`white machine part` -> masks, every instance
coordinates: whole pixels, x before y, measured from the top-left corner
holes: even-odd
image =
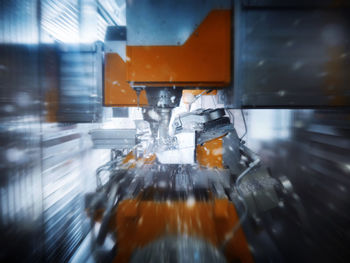
[[[195,153],[196,141],[195,132],[185,132],[183,133],[176,134],[174,138],[176,138],[175,142],[174,149],[171,149],[163,151],[155,152],[159,162],[163,164],[195,164]]]

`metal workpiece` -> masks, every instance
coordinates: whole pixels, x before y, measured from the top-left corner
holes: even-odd
[[[142,248],[137,249],[133,254],[130,261],[132,263],[142,262],[169,263],[175,262],[180,263],[210,263],[212,262],[223,263],[227,262],[223,253],[207,241],[183,235],[184,236],[167,236],[154,241],[146,246]]]
[[[196,160],[196,146],[223,136],[232,131],[235,131],[228,117],[224,117],[225,113],[224,109],[212,109],[204,110],[200,109],[192,112],[181,114],[174,119],[173,128],[175,134],[172,138],[176,139],[173,144],[168,144],[167,147],[161,147],[156,153],[159,161],[162,163],[195,164]],[[162,122],[159,125],[159,131],[166,130],[161,128]],[[158,109],[159,111],[164,109]],[[165,138],[164,136],[159,138]]]
[[[126,14],[127,24],[128,28],[127,33],[127,45],[132,46],[168,46],[183,45],[190,36],[209,13],[211,10],[220,9],[230,9],[232,1],[228,0],[211,1],[195,0],[190,1],[184,0],[175,1],[169,0],[147,0],[145,1],[127,1]]]
[[[226,114],[225,113],[224,109],[198,109],[194,111],[180,114],[174,120],[174,124],[173,122],[174,129],[179,131],[182,130],[200,130],[204,128],[204,123],[217,119],[224,116]]]
[[[219,108],[217,109],[198,109],[194,111],[186,113],[181,114],[174,119],[173,125],[175,132],[184,131],[190,131],[203,130],[204,128],[204,124],[211,121],[218,119],[225,116],[226,114],[224,110],[225,109]]]
[[[199,109],[192,112],[181,114],[175,118],[173,123],[173,127],[175,134],[179,134],[185,132],[196,132],[196,144],[202,144],[206,142],[225,135],[230,132],[234,130],[233,126],[230,122],[229,118],[225,116],[226,114],[224,109],[219,108],[217,109],[205,109],[207,110]]]
[[[157,159],[160,163],[167,164],[195,164],[196,160],[196,156],[195,152],[196,146],[196,137],[195,133],[184,132],[176,135],[172,137],[168,137],[164,143],[163,147],[157,149],[156,153]]]
[[[174,137],[176,140],[174,145],[168,145],[168,148],[163,148],[156,153],[159,161],[163,163],[194,164],[196,161],[196,146],[200,145],[218,138],[223,137],[231,132],[236,136],[235,138],[238,139],[237,135],[229,118],[225,116],[225,110],[220,108],[218,109],[209,109],[205,110],[199,109],[195,111],[181,114],[174,119],[173,125]],[[235,145],[236,141],[232,140],[234,144],[230,147],[228,142],[226,146],[233,150],[233,146],[238,152],[238,156],[240,159],[239,144]],[[235,161],[225,159],[230,166],[236,165]],[[234,135],[231,135],[228,140],[233,139]],[[225,149],[223,149],[223,155],[225,155]],[[234,171],[238,173],[238,168]],[[231,151],[227,151],[228,155]],[[231,165],[231,161],[235,163]],[[239,164],[239,158],[237,163]]]

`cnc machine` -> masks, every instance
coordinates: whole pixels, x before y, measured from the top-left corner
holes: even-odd
[[[232,28],[233,18],[231,1],[127,1],[127,27],[109,27],[106,33],[104,67],[104,107],[142,107],[143,119],[149,123],[150,136],[145,146],[139,146],[143,136],[131,131],[91,131],[95,143],[108,137],[110,141],[123,138],[123,142],[114,146],[110,144],[112,160],[97,171],[99,186],[96,192],[86,197],[87,211],[93,223],[98,222],[100,226],[94,237],[93,251],[97,260],[115,262],[254,262],[241,222],[249,216],[254,218],[260,210],[267,210],[277,205],[278,199],[275,190],[277,183],[270,177],[258,156],[245,146],[244,140],[238,136],[228,112],[224,107],[218,108],[190,110],[192,102],[202,96],[215,96],[218,90],[224,90],[232,83]],[[172,117],[172,110],[179,105],[182,95],[191,94],[187,112]],[[99,177],[107,170],[109,178],[104,184]],[[113,246],[109,249],[104,248],[107,239],[112,240]],[[169,124],[173,132],[169,134]]]

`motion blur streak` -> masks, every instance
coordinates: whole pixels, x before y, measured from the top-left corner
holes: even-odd
[[[350,173],[350,142],[349,138],[350,124],[350,110],[278,110],[287,112],[291,115],[289,125],[279,118],[275,119],[275,123],[268,125],[259,121],[259,116],[263,121],[270,113],[266,110],[247,110],[248,133],[247,137],[248,145],[258,153],[270,169],[272,174],[278,178],[285,184],[291,183],[294,193],[287,195],[280,207],[269,214],[262,215],[262,224],[276,242],[279,252],[289,256],[288,262],[345,262],[349,255],[349,235],[350,201],[349,197],[350,183],[349,177]],[[266,138],[254,138],[254,132],[248,128],[253,126],[258,129],[260,124],[270,128],[271,133],[285,128],[291,136],[283,138],[277,137],[273,140]],[[299,253],[290,253],[291,248]]]
[[[83,209],[83,194],[95,188],[95,171],[109,156],[109,152],[102,150],[92,151],[92,144],[87,132],[98,125],[94,122],[101,120],[101,76],[96,70],[100,61],[96,59],[99,48],[96,44],[68,46],[60,36],[70,36],[70,40],[79,44],[79,18],[82,14],[77,1],[60,1],[59,5],[62,9],[58,8],[58,2],[48,1],[11,1],[0,1],[0,142],[0,172],[0,262],[67,262],[88,231],[89,227]],[[103,27],[99,27],[96,34],[92,33],[92,41],[98,40],[98,30],[102,30],[99,36],[104,35]],[[80,92],[77,98],[77,88]],[[53,44],[42,45],[48,42]]]

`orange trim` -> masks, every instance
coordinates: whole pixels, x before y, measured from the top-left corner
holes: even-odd
[[[128,169],[135,168],[137,163],[141,165],[148,164],[152,164],[154,163],[156,159],[156,155],[155,154],[151,154],[146,156],[145,157],[136,159],[136,156],[133,151],[130,151],[126,156],[123,161],[122,163],[127,166]]]
[[[210,168],[223,168],[223,156],[222,158],[223,152],[222,137],[207,142],[202,145],[198,145],[196,148],[196,154],[197,162],[202,166]]]
[[[118,54],[114,53],[110,53],[105,55],[105,64],[104,97],[104,106],[117,106],[121,107],[126,106],[137,106],[137,96],[135,91],[129,85],[126,80],[126,64],[123,60]],[[144,106],[148,104],[145,91],[141,91],[140,96],[140,106]]]
[[[182,91],[183,95],[186,94],[191,94],[195,96],[200,94],[203,93],[203,96],[208,95],[215,95],[217,94],[217,90],[208,90],[206,91],[208,92],[204,92],[207,90],[204,89],[189,89],[187,90],[187,89]]]
[[[59,101],[59,93],[58,88],[50,88],[46,94],[45,95],[45,102],[47,112],[46,115],[46,122],[54,123],[58,121],[57,116],[59,105],[58,107]]]
[[[118,245],[118,252],[114,262],[129,262],[130,257],[135,249],[145,246],[151,242],[168,235],[177,235],[186,234],[196,238],[203,239],[219,248],[225,240],[225,236],[231,232],[233,228],[239,221],[239,217],[233,204],[224,199],[218,199],[206,202],[200,201],[192,203],[184,201],[165,202],[141,201],[132,199],[122,201],[117,208],[116,219],[116,225]],[[253,259],[248,246],[243,230],[240,226],[232,239],[227,243],[226,256],[229,262],[237,262],[252,263]]]
[[[127,81],[137,84],[141,83],[148,86],[153,86],[157,83],[167,83],[168,85],[187,86],[190,84],[196,87],[198,83],[202,86],[221,86],[228,85],[231,80],[231,10],[213,10],[209,14],[185,43],[181,46],[127,46],[126,49],[128,59],[127,64]]]

